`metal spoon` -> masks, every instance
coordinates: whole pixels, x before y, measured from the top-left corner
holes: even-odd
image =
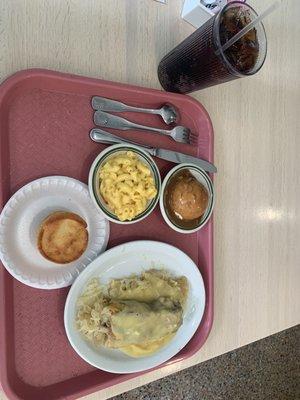
[[[109,112],[127,112],[127,111],[144,113],[160,115],[166,124],[170,124],[175,123],[178,119],[178,115],[179,115],[178,111],[174,106],[170,104],[166,104],[159,109],[152,109],[129,106],[121,102],[98,96],[94,96],[92,99],[92,105],[93,109],[98,110]]]

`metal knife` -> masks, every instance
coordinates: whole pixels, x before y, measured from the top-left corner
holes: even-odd
[[[137,146],[146,151],[153,156],[176,163],[190,163],[194,164],[198,166],[204,170],[211,173],[217,173],[217,168],[213,164],[207,161],[188,155],[178,152],[153,147],[146,145],[142,145],[138,143],[127,139],[121,138],[115,135],[100,129],[93,128],[90,132],[90,138],[94,141],[99,143],[108,144],[113,144],[118,143],[123,144],[132,144]]]

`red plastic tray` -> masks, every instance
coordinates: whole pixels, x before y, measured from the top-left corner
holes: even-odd
[[[208,114],[198,102],[187,96],[49,71],[33,69],[16,73],[0,85],[0,185],[1,208],[13,193],[25,184],[37,178],[48,175],[66,175],[87,182],[89,168],[94,158],[105,147],[91,141],[88,134],[93,125],[90,101],[92,95],[99,95],[123,101],[133,105],[157,107],[167,102],[174,104],[180,111],[182,124],[199,133],[199,148],[177,143],[168,138],[153,134],[134,132],[119,132],[124,136],[146,143],[195,155],[213,162],[213,129]],[[0,320],[0,354],[1,360],[0,377],[3,389],[10,399],[74,399],[130,379],[139,374],[118,375],[97,370],[81,359],[68,343],[63,324],[63,310],[68,288],[48,291],[30,288],[13,279],[1,265]],[[213,318],[213,225],[212,220],[197,234],[185,235],[174,232],[164,223],[158,207],[149,217],[136,224],[124,226],[111,224],[111,234],[108,247],[136,239],[153,239],[175,245],[189,255],[198,265],[204,279],[206,292],[206,306],[202,321],[195,335],[182,351],[164,365],[174,363],[189,357],[201,348],[211,329]],[[124,116],[136,122],[164,127],[159,116],[128,113]],[[173,164],[156,159],[163,177]]]

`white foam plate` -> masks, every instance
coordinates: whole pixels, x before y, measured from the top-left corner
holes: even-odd
[[[102,214],[95,208],[90,198],[87,185],[77,180],[62,176],[49,176],[31,182],[21,188],[13,195],[5,206],[0,216],[0,259],[7,270],[18,280],[32,287],[44,289],[52,289],[69,286],[85,267],[106,249],[109,233],[109,224]],[[86,221],[89,238],[87,249],[79,259],[67,264],[59,264],[51,262],[42,256],[37,247],[37,235],[41,222],[50,214],[56,211],[68,211],[76,213]]]
[[[73,284],[69,292],[66,302],[64,316],[65,327],[68,339],[75,350],[85,361],[98,368],[112,373],[132,373],[150,369],[168,360],[180,351],[188,342],[192,338],[200,323],[203,315],[205,303],[205,291],[202,277],[197,266],[187,255],[180,250],[170,245],[153,241],[136,241],[126,243],[113,248],[105,252],[92,262],[80,275]],[[118,350],[109,349],[102,347],[97,348],[86,340],[75,328],[76,306],[77,300],[90,280],[95,277],[99,278],[101,283],[106,284],[112,279],[126,277],[132,274],[139,274],[151,268],[165,269],[175,276],[185,275],[189,283],[189,292],[183,318],[183,323],[172,340],[157,352],[150,356],[139,358],[134,358],[127,355]]]

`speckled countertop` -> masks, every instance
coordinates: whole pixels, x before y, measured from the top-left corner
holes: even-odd
[[[245,400],[300,400],[300,325],[295,327],[251,344],[180,372],[113,398],[113,400]]]

